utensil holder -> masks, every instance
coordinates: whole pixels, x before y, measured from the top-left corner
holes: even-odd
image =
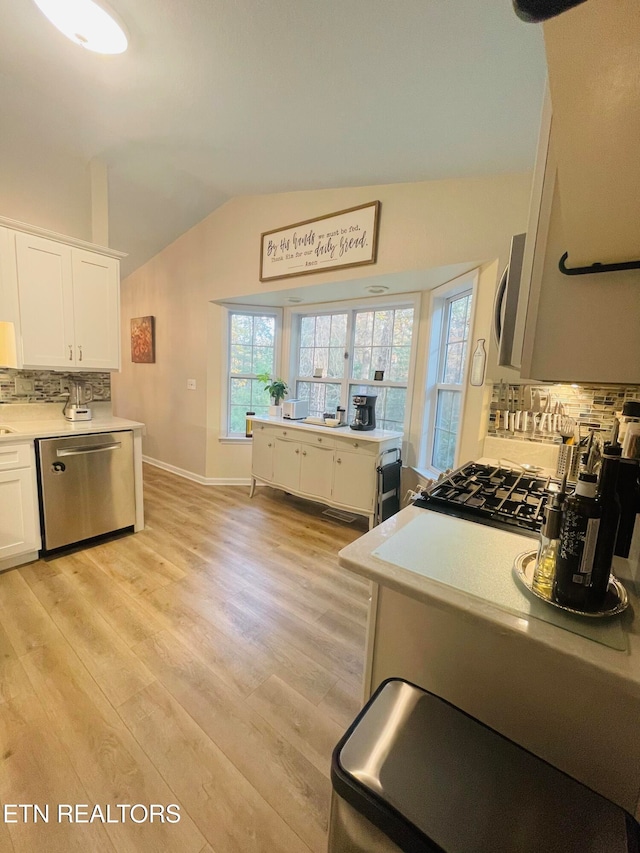
[[[566,473],[568,482],[576,482],[578,477],[579,464],[580,460],[580,449],[578,445],[563,444],[559,446],[556,475],[560,480]]]

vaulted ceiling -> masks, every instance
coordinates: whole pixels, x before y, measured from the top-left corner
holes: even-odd
[[[0,119],[4,128],[18,122],[24,131],[84,159],[102,158],[109,166],[111,245],[131,254],[126,269],[135,268],[233,195],[400,182],[521,171],[532,168],[545,74],[541,29],[517,20],[509,0],[207,0],[111,0],[111,6],[125,22],[130,34],[130,49],[122,56],[102,57],[85,51],[59,35],[31,0],[0,0]]]

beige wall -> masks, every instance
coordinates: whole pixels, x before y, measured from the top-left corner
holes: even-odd
[[[249,476],[250,447],[220,443],[220,393],[223,381],[223,356],[221,342],[224,311],[211,300],[358,278],[390,274],[467,262],[496,263],[481,276],[481,297],[476,309],[478,319],[486,323],[486,338],[497,269],[507,261],[511,234],[526,228],[531,177],[529,173],[494,177],[326,190],[235,198],[205,219],[122,282],[123,370],[113,381],[115,413],[146,422],[145,455],[207,478],[231,480]],[[376,199],[382,202],[378,261],[375,266],[330,272],[264,284],[259,281],[260,232]],[[150,314],[157,316],[157,360],[155,365],[131,365],[128,349],[129,318]],[[427,312],[423,307],[420,325],[420,352],[426,351]],[[479,390],[473,418],[480,418],[483,392]],[[185,389],[188,377],[197,379],[196,392]],[[416,382],[421,382],[422,366],[416,373]],[[412,423],[412,441],[419,439]]]
[[[46,138],[36,139],[26,136],[19,127],[9,128],[4,124],[0,144],[0,215],[57,232],[61,234],[92,241],[91,216],[91,190],[90,177],[86,161],[50,146]]]

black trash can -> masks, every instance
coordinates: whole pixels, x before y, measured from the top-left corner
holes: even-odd
[[[390,679],[382,683],[333,751],[331,775],[333,785],[329,834],[329,853],[512,853],[640,853],[640,834],[637,822],[622,809],[437,696],[401,679]]]

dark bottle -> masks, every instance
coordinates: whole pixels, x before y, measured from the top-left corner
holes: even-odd
[[[640,493],[638,488],[639,460],[622,457],[620,464],[617,485],[617,491],[620,502],[621,512],[619,528],[614,551],[615,555],[625,558],[629,556],[630,548],[637,515],[640,511]]]
[[[598,486],[597,502],[601,505],[602,512],[593,565],[591,587],[588,593],[588,609],[596,611],[602,607],[608,586],[620,518],[620,502],[617,492],[617,482],[622,448],[617,444],[605,444]]]
[[[588,594],[591,582],[597,540],[602,512],[602,506],[596,501],[597,485],[597,475],[589,473],[580,473],[575,493],[566,499],[560,532],[560,541],[556,563],[556,573],[553,596],[558,603],[577,610],[586,610],[588,605]]]

